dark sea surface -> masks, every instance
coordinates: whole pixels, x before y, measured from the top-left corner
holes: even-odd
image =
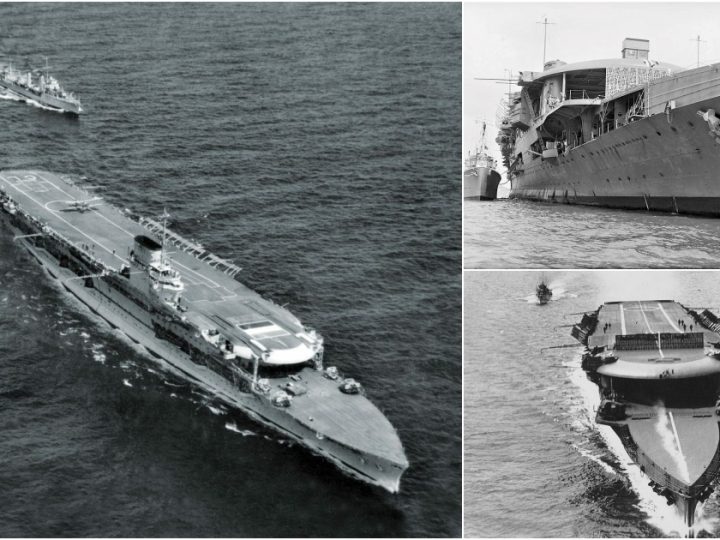
[[[636,211],[503,199],[493,201],[464,201],[464,268],[720,268],[720,219],[655,212]]]
[[[716,271],[505,271],[465,272],[465,515],[466,536],[501,537],[669,537],[686,534],[682,518],[647,486],[648,479],[633,465],[611,428],[594,424],[594,418],[599,399],[596,385],[588,381],[580,366],[581,345],[541,351],[546,347],[575,344],[568,326],[580,320],[582,312],[594,310],[605,301],[655,299],[672,299],[693,307],[709,307],[717,314],[720,310],[720,272]],[[702,537],[720,535],[720,502],[714,493],[703,507],[697,531]],[[535,286],[544,275],[555,294],[548,304],[540,307],[534,295]]]
[[[290,310],[326,337],[325,360],[363,383],[368,394],[397,428],[410,462],[398,496],[347,478],[327,462],[231,411],[172,376],[58,290],[5,232],[0,239],[0,536],[383,536],[459,536],[461,532],[461,222],[459,163],[461,159],[461,4],[320,4],[0,4],[0,59],[21,67],[41,67],[47,55],[53,73],[81,98],[86,114],[76,119],[7,99],[0,101],[0,168],[42,168],[68,174],[94,186],[106,201],[154,217],[169,209],[173,229],[244,268],[238,279]]]

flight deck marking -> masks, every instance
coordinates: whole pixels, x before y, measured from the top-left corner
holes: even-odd
[[[646,316],[642,304],[639,302],[637,302],[644,320],[647,326],[649,333],[654,333]]]
[[[66,224],[99,246],[104,249],[114,257],[116,257],[124,263],[128,261],[117,255],[113,251],[109,249],[96,239],[88,235],[66,220],[45,205],[17,186],[13,186],[20,192],[39,206],[44,208],[58,219]],[[57,201],[49,201],[53,203]]]
[[[668,410],[668,416],[669,416],[673,432],[679,453],[685,465],[685,469],[687,469],[687,461],[685,457],[681,446],[680,439],[678,435],[672,412]],[[690,479],[685,478],[686,481]]]
[[[229,293],[229,296],[220,295],[225,298],[237,297],[237,293],[234,293],[225,287],[217,283],[210,278],[182,264],[174,258],[170,257],[177,265],[198,276],[203,280],[208,283],[219,289],[223,289]],[[111,250],[106,247],[102,244],[86,234],[66,220],[59,216],[56,211],[51,210],[47,205],[56,202],[63,202],[61,201],[51,201],[42,206],[58,218],[88,238],[92,240],[114,256],[128,264],[128,261],[119,257]],[[91,211],[132,238],[134,238],[135,235],[112,221],[102,214],[96,209],[91,209]],[[38,176],[64,194],[71,198],[78,200],[72,195],[62,189],[45,177],[37,173]],[[42,204],[21,189],[14,186],[39,205]],[[37,179],[32,175],[27,175],[33,182]],[[199,285],[199,283],[189,280],[191,285]],[[24,182],[18,176],[18,183]]]
[[[620,313],[621,325],[622,335],[626,335],[626,328],[625,321],[623,304],[619,304],[620,309]]]
[[[73,199],[77,200],[74,196],[65,191],[50,180],[43,176],[38,172],[39,173],[35,173],[46,182],[55,187],[56,189],[69,197],[73,198]]]
[[[673,329],[678,332],[682,332],[681,331],[678,327],[670,318],[667,313],[662,306],[658,301],[658,305],[661,311]]]
[[[642,314],[649,331],[649,333],[655,333],[651,327],[649,322],[646,316],[645,311],[641,302],[638,302],[638,305]],[[661,348],[661,343],[660,332],[657,332],[657,348],[661,358],[665,358]]]

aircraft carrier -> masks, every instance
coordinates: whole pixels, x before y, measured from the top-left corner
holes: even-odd
[[[596,423],[612,427],[630,457],[646,476],[652,489],[680,510],[688,527],[693,527],[697,505],[705,501],[713,491],[713,483],[720,473],[720,401],[720,320],[709,310],[696,311],[671,300],[607,302],[596,311],[584,315],[581,322],[573,326],[572,335],[586,347],[582,360],[582,367],[590,380],[598,385],[601,399],[596,416]]]
[[[720,159],[720,63],[687,70],[650,59],[648,40],[628,38],[623,41],[622,58],[595,60],[567,64],[559,60],[547,62],[542,72],[522,71],[517,82],[522,90],[510,96],[497,138],[511,184],[510,198],[678,213],[720,215],[720,184],[717,180]]]
[[[132,218],[92,194],[66,176],[40,171],[0,171],[0,220],[26,250],[62,288],[85,304],[93,313],[146,349],[151,358],[257,421],[326,458],[350,476],[396,493],[408,462],[401,442],[392,424],[365,395],[364,389],[356,380],[341,377],[336,367],[324,365],[323,338],[285,309],[262,297],[235,280],[242,269],[167,229],[166,219]]]

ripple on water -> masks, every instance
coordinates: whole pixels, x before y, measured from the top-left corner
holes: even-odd
[[[591,207],[502,199],[495,201],[464,201],[464,268],[717,268],[720,264],[720,219],[659,213],[607,209]]]

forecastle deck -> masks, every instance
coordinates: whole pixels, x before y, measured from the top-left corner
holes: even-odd
[[[208,252],[201,246],[183,239],[149,218],[132,219],[63,176],[41,171],[0,171],[0,214],[8,218],[21,243],[69,291],[104,319],[193,380],[233,406],[237,406],[258,421],[291,436],[310,449],[330,459],[349,474],[396,492],[407,462],[401,442],[387,418],[363,394],[349,395],[340,391],[342,380],[332,377],[318,365],[308,366],[312,353],[322,354],[322,341],[287,310],[267,300],[234,279],[241,268]],[[174,270],[178,271],[185,286],[178,304],[170,304],[142,297],[139,304],[127,299],[142,290],[112,285],[132,283],[131,272],[141,274],[147,271],[132,265],[130,253],[139,234],[159,243],[166,237],[164,258]],[[265,382],[252,371],[269,356],[299,349],[311,352],[296,370],[273,372]],[[229,345],[208,352],[207,331],[218,331]],[[276,405],[274,396],[292,386],[292,404]],[[234,347],[240,343],[252,349],[252,360]],[[220,369],[202,358],[210,354],[221,359]],[[83,261],[80,265],[63,261],[67,252]],[[178,331],[173,337],[163,332],[172,324]]]

